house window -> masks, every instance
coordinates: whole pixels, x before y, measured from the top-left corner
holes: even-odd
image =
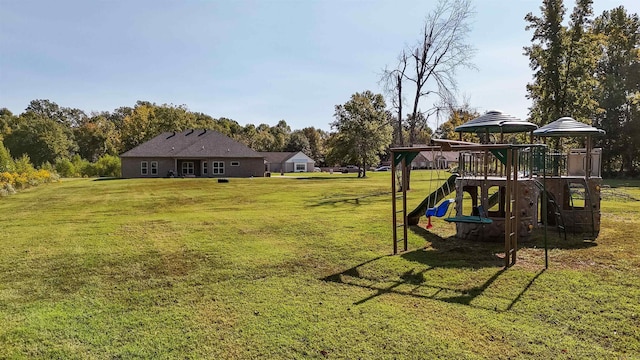
[[[148,173],[148,162],[146,161],[142,161],[141,164],[141,175],[147,175]]]
[[[212,174],[224,174],[224,162],[220,161],[213,161],[212,164]]]
[[[193,175],[194,173],[194,163],[192,162],[183,162],[182,165],[182,174],[185,175]]]
[[[295,163],[295,172],[306,172],[306,163]]]
[[[151,167],[151,175],[157,175],[158,173],[158,163],[157,161],[153,161],[150,163]]]
[[[208,174],[208,164],[205,160],[203,163],[202,161],[202,174],[204,175]]]
[[[230,166],[238,166],[240,165],[239,161],[232,161],[230,164]]]

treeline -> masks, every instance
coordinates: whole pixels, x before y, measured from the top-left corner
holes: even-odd
[[[638,176],[640,172],[640,20],[637,14],[630,14],[621,6],[594,16],[591,0],[578,0],[565,23],[566,9],[561,0],[543,0],[540,15],[529,14],[525,17],[526,29],[532,31],[532,44],[525,48],[533,74],[533,82],[527,85],[528,96],[532,101],[529,116],[531,121],[542,126],[563,116],[570,116],[578,120],[606,130],[607,135],[596,143],[603,148],[603,173],[609,176],[622,175]]]
[[[35,167],[52,167],[62,176],[119,176],[119,154],[127,151],[165,131],[180,131],[191,128],[213,129],[243,143],[257,151],[302,151],[316,160],[319,164],[323,164],[326,152],[325,146],[328,136],[328,132],[310,127],[293,131],[284,119],[274,126],[263,124],[242,126],[237,121],[223,117],[216,119],[206,114],[190,111],[185,105],[159,104],[139,100],[133,107],[121,107],[109,112],[86,113],[80,109],[63,107],[50,100],[32,100],[22,114],[15,115],[5,108],[0,109],[0,140],[14,159],[27,155]]]

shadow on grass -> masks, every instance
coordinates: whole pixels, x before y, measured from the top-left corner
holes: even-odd
[[[636,188],[640,187],[640,180],[636,179],[604,179],[603,181],[604,185],[613,188],[625,187]]]
[[[319,200],[317,203],[310,205],[311,207],[328,206],[340,204],[346,204],[361,205],[360,202],[361,200],[369,198],[373,198],[383,196],[387,196],[391,193],[387,192],[380,192],[374,193],[358,196],[352,197],[338,197],[323,199]]]
[[[337,176],[308,176],[294,177],[294,179],[299,180],[324,180],[322,181],[329,180],[361,180],[366,178],[360,178],[353,176],[345,176],[339,175]]]
[[[379,296],[387,294],[395,294],[459,304],[499,312],[511,310],[545,270],[539,271],[522,289],[514,298],[500,298],[506,305],[498,309],[496,305],[488,306],[472,304],[473,300],[484,293],[496,280],[508,270],[503,267],[505,260],[496,254],[500,249],[499,244],[473,242],[452,238],[443,238],[424,229],[416,226],[410,228],[415,233],[426,238],[431,244],[431,248],[419,249],[399,255],[402,259],[422,265],[417,269],[413,268],[398,274],[396,278],[391,280],[387,278],[376,276],[381,270],[373,271],[373,275],[367,275],[367,268],[373,267],[384,267],[386,264],[373,264],[394,257],[390,255],[377,257],[335,274],[329,275],[321,280],[363,288],[375,291],[372,295],[354,302],[354,305],[362,304]],[[481,273],[476,271],[483,268],[495,269],[488,278],[479,279],[474,286],[441,285],[443,281],[441,274],[430,278],[429,273],[441,269],[458,269],[469,273],[469,278],[477,278]],[[454,275],[453,284],[460,280],[458,276]],[[388,270],[385,274],[393,274],[393,270]]]
[[[105,181],[120,180],[124,180],[123,178],[117,177],[98,177],[100,178],[96,178],[92,181]]]
[[[597,240],[590,239],[590,234],[571,233],[567,231],[566,240],[563,233],[557,231],[556,227],[549,226],[547,230],[547,249],[554,249],[571,250],[586,249],[597,246]],[[519,248],[540,249],[544,249],[545,245],[544,236],[544,229],[536,229],[532,234],[531,239],[526,241],[521,241],[517,244]]]

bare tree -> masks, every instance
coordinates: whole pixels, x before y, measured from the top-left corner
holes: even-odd
[[[384,71],[382,81],[394,107],[397,112],[396,132],[400,134],[396,141],[402,141],[402,105],[403,101],[402,94],[407,87],[414,90],[412,112],[407,116],[406,123],[409,136],[409,144],[413,145],[416,141],[420,130],[427,125],[429,117],[438,114],[442,109],[441,103],[454,104],[457,89],[456,72],[460,67],[475,68],[471,61],[475,53],[474,47],[466,42],[471,29],[469,23],[473,13],[471,0],[440,0],[436,8],[426,17],[419,39],[413,46],[409,46],[402,50],[397,69]],[[423,111],[420,106],[420,101],[433,95],[433,104]]]
[[[469,21],[473,13],[470,0],[441,0],[435,10],[426,17],[420,40],[412,47],[402,52],[409,52],[414,66],[412,74],[405,74],[404,79],[414,85],[413,109],[409,119],[415,119],[408,122],[410,143],[414,143],[417,124],[415,120],[419,119],[420,105],[420,100],[431,95],[436,95],[436,100],[433,106],[422,112],[425,119],[437,111],[437,103],[455,103],[454,99],[457,88],[456,72],[459,67],[475,68],[471,61],[476,49],[466,42],[470,30]]]
[[[394,134],[393,138],[395,145],[402,146],[404,145],[403,127],[403,117],[402,113],[404,100],[402,93],[403,87],[403,82],[408,64],[408,57],[405,50],[402,51],[398,58],[398,64],[396,69],[390,70],[387,67],[383,72],[381,82],[385,93],[391,101],[392,108],[396,111],[397,121],[393,124]]]

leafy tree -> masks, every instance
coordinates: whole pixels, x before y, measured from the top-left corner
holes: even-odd
[[[596,85],[594,74],[598,56],[598,42],[591,30],[592,0],[577,0],[568,26],[561,25],[566,11],[562,0],[544,0],[541,8],[542,16],[534,16],[531,12],[524,17],[528,24],[525,30],[533,30],[532,45],[523,49],[530,60],[530,68],[534,71],[533,82],[527,85],[528,97],[533,103],[530,109],[530,120],[539,125],[544,125],[563,116],[569,116],[589,124],[598,104],[594,101],[593,90]]]
[[[253,145],[254,145],[253,149],[257,151],[275,151],[274,148],[275,139],[271,132],[269,131],[270,127],[266,124],[261,124],[255,129],[256,131],[255,135],[253,138]]]
[[[12,157],[9,151],[4,145],[2,141],[0,139],[0,173],[3,172],[10,172],[14,171],[15,167],[15,165]]]
[[[155,109],[152,105],[144,105],[136,106],[131,114],[126,116],[123,120],[121,132],[121,142],[122,146],[121,151],[124,152],[129,150],[145,142],[158,135],[158,128],[154,125]]]
[[[116,131],[114,123],[110,121],[103,115],[97,115],[89,118],[74,129],[74,136],[79,148],[78,153],[84,158],[90,161],[95,161],[106,154],[114,155],[118,153],[119,143],[119,137]]]
[[[50,119],[68,128],[76,127],[80,123],[88,116],[80,109],[61,107],[57,104],[49,100],[37,99],[30,102],[25,111],[35,114],[38,117]]]
[[[321,166],[325,165],[326,149],[326,143],[328,138],[328,134],[324,131],[320,129],[316,129],[313,127],[307,127],[302,129],[302,131],[309,142],[309,147],[310,147],[308,155],[315,160],[317,164]]]
[[[597,74],[599,85],[596,90],[599,104],[601,109],[597,114],[594,121],[595,125],[607,131],[607,136],[599,141],[603,149],[603,162],[605,173],[626,172],[632,174],[638,170],[637,162],[640,157],[640,46],[640,20],[637,14],[629,15],[623,7],[618,7],[610,11],[606,11],[595,20],[594,29],[596,34],[604,37],[603,54],[598,63]]]
[[[66,128],[62,125],[51,119],[38,116],[31,112],[27,112],[20,115],[19,125],[5,139],[5,144],[14,156],[21,156],[26,153],[37,167],[45,162],[53,162],[58,158],[63,157],[68,157],[77,150],[77,146],[68,133]]]
[[[392,129],[390,125],[389,113],[385,109],[386,105],[383,96],[367,90],[362,93],[356,93],[352,95],[350,100],[343,105],[335,105],[335,121],[331,123],[332,129],[338,130],[330,140],[331,148],[328,158],[339,159],[344,163],[358,165],[364,170],[358,176],[366,176],[366,170],[368,166],[379,163],[379,154],[384,152],[392,140]]]
[[[124,123],[124,119],[128,116],[133,115],[133,108],[129,107],[120,107],[116,109],[111,113],[102,114],[106,117],[114,124],[116,131],[121,132]]]
[[[451,107],[449,110],[449,115],[447,120],[443,124],[439,126],[435,133],[436,138],[454,140],[459,140],[460,135],[454,131],[455,128],[479,116],[480,115],[466,104],[460,107]],[[463,141],[472,141],[472,135],[466,132],[463,136]]]
[[[213,129],[223,134],[232,138],[237,138],[242,132],[243,128],[237,121],[223,117],[216,120]]]
[[[300,130],[296,130],[290,134],[287,144],[285,146],[284,151],[290,152],[294,152],[301,151],[307,155],[311,154],[311,148],[310,143],[306,136],[304,132]]]
[[[202,129],[210,129],[214,130],[216,127],[216,120],[210,116],[206,114],[198,112],[194,112],[196,113],[192,113],[194,123],[193,128]]]
[[[186,105],[177,105],[169,104],[157,105],[153,104],[154,110],[154,119],[153,124],[156,129],[156,135],[163,132],[170,131],[178,131],[180,132],[191,128],[195,128],[196,123],[194,113],[189,112]]]
[[[280,120],[276,126],[270,128],[269,131],[273,137],[274,141],[269,151],[284,151],[286,145],[289,139],[291,133],[291,129],[285,120]]]
[[[0,142],[4,137],[5,135],[10,134],[13,127],[15,127],[16,121],[16,116],[13,115],[11,111],[6,108],[0,108]]]

